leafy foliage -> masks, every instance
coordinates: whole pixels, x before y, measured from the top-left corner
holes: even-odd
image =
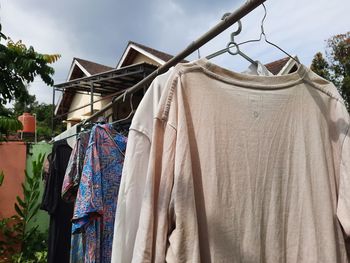
[[[0,116],[0,141],[6,140],[6,134],[7,136],[9,132],[19,130],[23,128],[22,123],[16,119],[10,118],[11,117]]]
[[[29,83],[33,82],[36,76],[40,76],[41,78],[47,85],[52,86],[54,82],[52,77],[54,73],[54,69],[48,65],[55,62],[60,58],[60,54],[43,54],[36,52],[32,46],[27,47],[20,41],[15,42],[3,34],[1,24],[0,25],[0,116],[11,117],[11,111],[10,111],[4,107],[5,104],[14,100],[23,104],[30,102],[31,98],[27,88]],[[0,119],[0,129],[10,123],[7,119]],[[8,134],[9,130],[0,132],[0,139],[4,137],[2,134]],[[8,42],[5,44],[1,43],[2,39]],[[17,120],[13,120],[13,124],[17,123]]]
[[[317,52],[319,53],[316,53],[312,61],[311,68],[315,73],[324,78],[328,80],[330,80],[329,64],[323,56],[321,52]]]
[[[23,128],[22,123],[20,121],[6,117],[0,116],[0,132],[12,131],[16,131]]]
[[[26,104],[20,101],[16,101],[13,106],[13,108],[6,111],[1,111],[1,103],[0,105],[0,134],[3,134],[2,138],[5,139],[5,135],[12,131],[16,131],[22,129],[22,126],[14,126],[15,124],[22,125],[16,118],[24,112],[28,112],[32,114],[36,114],[37,126],[37,136],[38,140],[50,140],[52,136],[51,124],[52,118],[52,111],[54,110],[54,106],[52,104],[40,103],[37,102],[35,95],[29,95]],[[64,124],[59,120],[55,118],[55,129],[53,133],[57,134],[61,133],[64,129]],[[13,127],[13,128],[9,130],[6,128],[10,128]],[[6,116],[1,116],[2,115],[8,115]],[[10,124],[6,122],[12,123]],[[4,122],[1,121],[4,120]]]
[[[26,262],[46,262],[47,254],[44,254],[47,248],[46,235],[38,231],[38,225],[30,229],[28,225],[39,210],[40,205],[38,201],[40,193],[39,187],[44,159],[44,155],[39,154],[38,158],[32,162],[33,168],[31,176],[26,170],[25,173],[25,184],[22,184],[23,194],[24,198],[16,197],[17,201],[15,204],[16,215],[12,217],[3,219],[0,222],[0,235],[5,239],[0,241],[0,262],[7,262],[11,257],[13,262],[23,263]],[[17,251],[21,251],[16,254]]]
[[[4,179],[4,174],[2,170],[0,173],[0,187],[3,183]]]
[[[12,260],[13,263],[47,263],[47,255],[48,255],[47,251],[39,251],[34,253],[35,259],[29,259],[29,260],[24,258],[23,253],[18,254],[13,257]]]
[[[16,99],[14,104],[13,105],[12,114],[14,117],[19,116],[24,112],[27,112],[32,113],[33,109],[38,106],[38,102],[36,100],[36,96],[34,95],[27,95],[29,96],[24,99]]]
[[[51,87],[54,83],[52,77],[54,73],[54,69],[48,65],[57,61],[61,56],[57,54],[50,55],[37,53],[31,45],[28,49],[21,41],[15,42],[1,33],[0,39],[8,40],[7,45],[0,44],[0,104],[4,104],[16,98],[27,97],[28,93],[27,88],[27,84],[34,81],[35,76],[40,76],[45,83]],[[0,32],[2,31],[1,24],[0,25]]]
[[[36,114],[37,124],[37,134],[38,140],[47,139],[47,140],[51,139],[52,133],[51,129],[52,115],[52,111],[54,110],[54,106],[52,104],[40,103],[36,100],[35,95],[29,95],[29,99],[26,104],[19,101],[14,102],[13,112],[13,116],[19,116],[24,112],[28,112],[32,114]],[[55,120],[55,129],[54,134],[60,134],[64,128],[64,126],[62,122],[56,119]]]
[[[333,82],[337,87],[340,93],[344,99],[347,107],[350,112],[350,32],[346,32],[348,33],[336,35],[328,39],[325,54],[326,52],[326,60],[320,52],[316,54],[312,62],[311,69],[321,76]]]

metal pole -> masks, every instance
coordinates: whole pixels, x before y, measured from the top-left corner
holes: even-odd
[[[116,102],[124,98],[126,94],[130,94],[135,92],[141,89],[145,85],[154,79],[158,75],[166,72],[170,68],[180,62],[192,53],[232,25],[249,13],[261,4],[267,0],[247,0],[244,4],[211,29],[206,33],[190,44],[187,48],[171,59],[162,66],[142,80],[130,88],[125,91],[125,94],[123,94],[114,99],[99,111],[92,115],[83,122],[85,123],[89,121],[102,114],[112,107]]]
[[[93,115],[93,111],[94,109],[93,104],[94,100],[93,102],[94,94],[94,86],[92,82],[90,85],[90,114]]]
[[[54,119],[55,107],[55,87],[53,87],[53,93],[52,108],[52,121],[51,126],[52,134],[52,138],[54,135],[54,127],[55,129],[54,125],[55,117]]]
[[[37,117],[36,113],[33,113],[33,115],[35,119],[35,138],[34,141],[36,145],[37,142]]]

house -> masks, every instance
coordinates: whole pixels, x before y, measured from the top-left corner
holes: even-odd
[[[81,106],[89,104],[90,100],[90,95],[87,93],[76,91],[71,91],[67,89],[63,91],[62,95],[59,100],[57,106],[55,110],[55,115],[58,116],[66,115],[67,116],[64,121],[67,123],[67,128],[69,128],[73,125],[81,121],[84,117],[89,115],[90,106],[80,108]],[[68,82],[74,80],[92,76],[99,73],[108,71],[114,68],[107,66],[78,58],[73,58],[73,60],[69,72],[67,80]],[[103,101],[95,103],[96,110],[103,106]],[[96,94],[93,98],[97,100],[101,98],[101,96]],[[73,111],[71,110],[79,108],[79,110]]]
[[[55,85],[55,89],[63,92],[55,110],[55,117],[63,120],[67,125],[67,129],[82,121],[101,109],[106,105],[111,102],[113,97],[122,93],[128,88],[134,85],[156,69],[172,58],[173,56],[164,52],[131,41],[130,40],[115,68],[78,58],[73,58],[66,83]],[[269,63],[265,65],[269,71],[276,75],[287,74],[297,69],[297,63],[292,59],[288,57]],[[104,114],[106,118],[118,119],[126,117],[130,112],[130,103],[126,101],[115,106]],[[137,105],[142,98],[145,88],[143,92],[135,94],[132,99]]]
[[[164,52],[139,44],[130,40],[115,68],[78,58],[73,58],[66,83],[55,85],[55,89],[61,91],[62,94],[55,109],[55,118],[61,118],[67,125],[67,129],[87,118],[92,114],[111,102],[114,93],[123,91],[127,88],[132,86],[159,67],[172,58],[173,56]],[[114,113],[110,112],[106,115],[110,116]],[[95,101],[92,106],[91,101]],[[93,89],[93,96],[91,96],[92,92]]]
[[[295,61],[296,59],[298,62],[298,60],[297,56],[295,56],[295,60],[294,59],[290,58],[291,57],[286,57],[279,60],[274,61],[267,64],[265,64],[265,66],[272,74],[277,75],[283,75],[291,73],[297,70],[298,66],[297,62]]]

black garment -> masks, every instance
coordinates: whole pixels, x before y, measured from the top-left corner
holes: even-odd
[[[69,263],[70,253],[71,227],[71,221],[73,213],[73,203],[66,203],[61,198],[61,190],[64,177],[70,155],[72,150],[65,140],[60,140],[62,141],[55,142],[53,146],[48,178],[47,177],[41,208],[42,210],[46,210],[50,215],[49,237],[48,244],[49,242],[48,257],[48,263]]]

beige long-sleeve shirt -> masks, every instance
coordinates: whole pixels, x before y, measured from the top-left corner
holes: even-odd
[[[168,72],[159,76],[152,82],[140,104],[136,112],[131,124],[128,137],[128,142],[125,155],[121,183],[118,196],[118,207],[116,211],[112,252],[111,263],[131,263],[133,252],[137,229],[138,227],[143,195],[144,191],[150,152],[153,130],[153,118],[156,114],[160,98],[163,90],[170,75],[173,70],[169,70]]]
[[[163,94],[155,120],[148,173],[133,258],[133,262],[276,262],[348,262],[345,246],[345,236],[350,234],[350,159],[349,116],[341,98],[333,84],[324,80],[302,65],[295,73],[282,76],[261,77],[230,72],[203,59],[192,65],[178,65]]]
[[[111,263],[130,263],[132,258],[137,229],[138,227],[143,195],[147,173],[153,130],[153,120],[156,115],[161,95],[166,86],[168,80],[172,73],[172,68],[169,71],[159,76],[152,82],[142,100],[134,116],[130,127],[123,168],[123,174],[119,191],[118,200],[118,208],[116,212]],[[263,64],[257,61],[257,66],[253,64],[243,73],[253,75],[272,75]]]

